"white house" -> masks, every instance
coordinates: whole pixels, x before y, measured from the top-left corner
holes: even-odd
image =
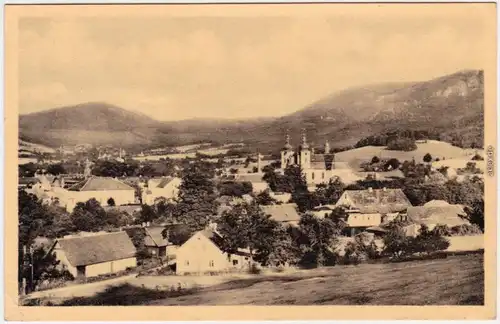
[[[157,179],[150,179],[147,183],[147,188],[144,188],[142,195],[142,203],[150,205],[154,204],[155,200],[162,197],[168,200],[171,200],[177,198],[182,180],[177,177],[164,177]]]
[[[238,270],[248,269],[251,263],[250,254],[244,251],[240,251],[236,254],[226,253],[221,246],[221,236],[211,229],[201,230],[196,233],[176,250],[176,274],[197,274],[211,272],[225,271],[233,269]]]
[[[67,190],[62,188],[54,189],[57,193],[60,204],[65,207],[70,212],[72,211],[78,202],[85,202],[94,197],[102,206],[108,206],[113,201],[115,206],[124,205],[128,205],[135,204],[135,189],[132,187],[114,178],[100,177],[92,176],[74,185]]]
[[[137,266],[136,257],[136,250],[132,242],[126,232],[122,232],[89,235],[85,236],[66,237],[55,241],[49,253],[55,253],[56,259],[60,261],[59,267],[68,271],[76,278],[87,277],[93,277],[106,274],[119,272]]]
[[[376,227],[380,225],[396,218],[400,212],[405,212],[412,205],[401,189],[374,189],[370,188],[365,190],[346,190],[339,199],[335,205],[337,207],[341,207],[345,208],[348,214],[347,223],[352,235],[371,227]]]

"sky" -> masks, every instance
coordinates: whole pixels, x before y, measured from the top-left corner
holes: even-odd
[[[351,87],[383,82],[421,81],[467,69],[482,69],[484,60],[474,53],[484,47],[486,26],[482,15],[471,9],[467,15],[427,11],[402,16],[382,11],[372,15],[346,15],[333,12],[320,16],[295,15],[233,16],[153,16],[77,17],[60,15],[20,18],[19,23],[19,110],[23,114],[86,102],[106,102],[129,110],[141,112],[160,120],[176,120],[194,118],[238,118],[279,116],[291,113],[335,92]]]

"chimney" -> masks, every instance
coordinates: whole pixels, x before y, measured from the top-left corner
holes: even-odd
[[[146,225],[147,224],[143,222],[142,225],[142,227],[145,227]]]
[[[373,188],[371,187],[369,187],[368,190],[368,192],[371,192],[369,193],[373,192]]]
[[[383,187],[383,191],[386,192],[387,191],[386,187]]]
[[[148,228],[150,226],[150,222],[147,222],[146,225]]]

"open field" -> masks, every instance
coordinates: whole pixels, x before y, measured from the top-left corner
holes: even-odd
[[[386,147],[370,146],[361,147],[346,151],[337,153],[335,157],[337,161],[348,162],[350,166],[356,169],[358,168],[361,162],[371,160],[374,155],[385,159],[392,158],[396,158],[402,162],[405,160],[411,160],[414,158],[416,162],[422,162],[425,154],[430,153],[433,158],[446,159],[451,159],[470,160],[474,154],[474,151],[469,149],[463,149],[452,145],[446,142],[430,140],[426,143],[417,143],[417,149],[409,152],[387,150]]]
[[[227,281],[213,280],[213,285],[176,291],[150,288],[156,279],[160,286],[165,277],[135,278],[126,283],[111,287],[90,297],[79,297],[62,301],[62,305],[70,306],[79,305],[278,305],[283,304],[306,305],[362,305],[476,305],[484,303],[484,271],[482,254],[453,255],[442,259],[396,263],[364,264],[357,266],[342,266],[270,275],[248,275],[239,279],[229,277]],[[171,277],[181,281],[183,277]],[[190,277],[184,279],[189,281]],[[224,277],[213,277],[219,279]]]

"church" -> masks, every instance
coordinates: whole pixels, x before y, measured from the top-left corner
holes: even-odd
[[[301,144],[296,151],[295,151],[290,143],[290,138],[288,133],[286,137],[286,143],[281,152],[281,168],[283,172],[288,166],[294,165],[298,165],[302,168],[307,184],[312,186],[323,183],[328,183],[331,178],[339,176],[338,172],[336,170],[335,155],[330,152],[330,144],[326,141],[323,154],[315,154],[307,142],[305,133],[303,133]]]

